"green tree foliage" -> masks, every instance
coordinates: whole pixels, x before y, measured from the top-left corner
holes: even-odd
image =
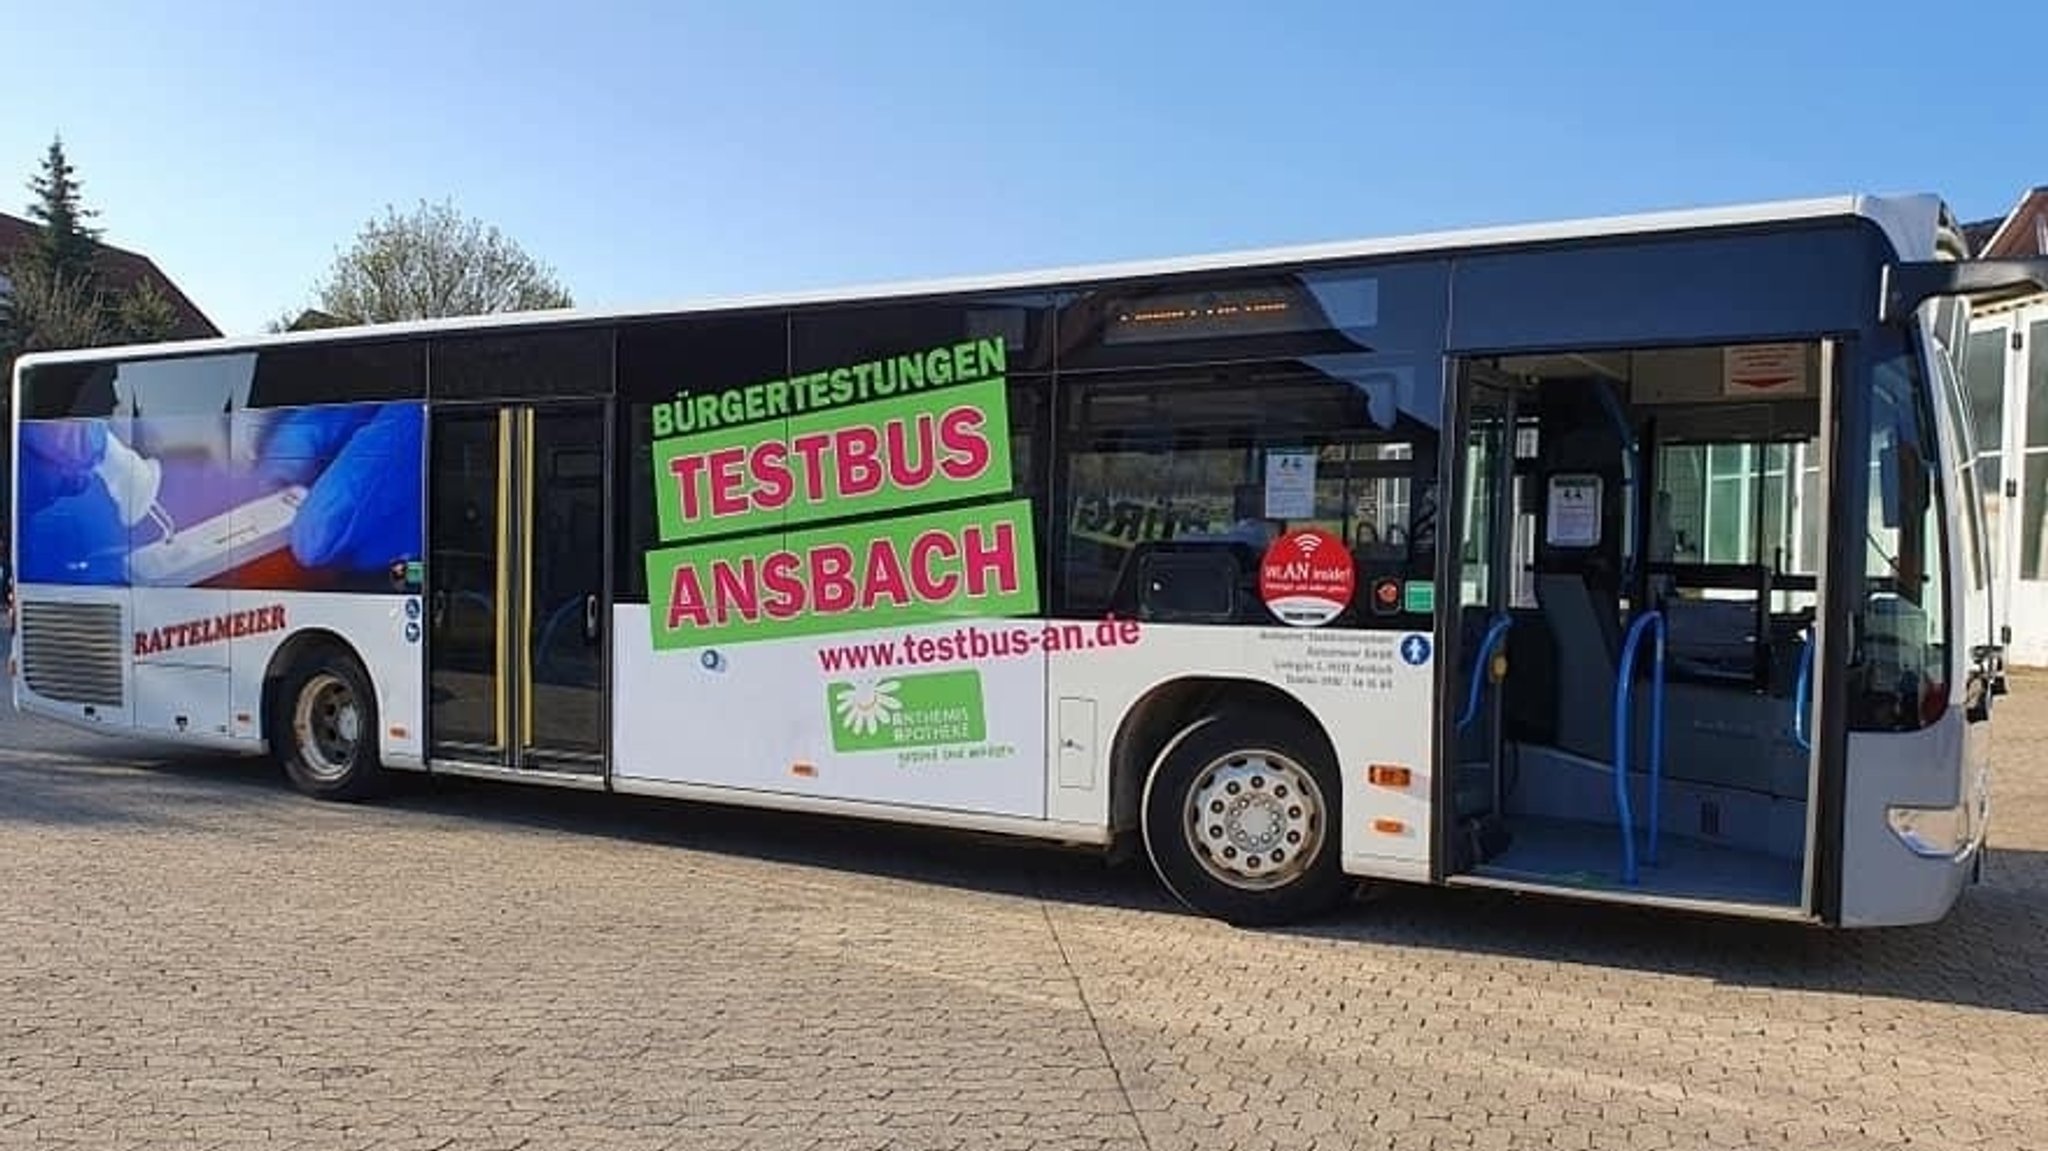
[[[460,212],[450,203],[422,203],[406,214],[388,206],[383,216],[367,223],[349,248],[339,254],[326,279],[316,289],[318,317],[298,326],[323,326],[331,318],[353,323],[378,323],[566,307],[573,301],[550,267],[540,263],[495,227]]]
[[[97,289],[98,272],[95,264],[101,231],[86,224],[98,214],[83,205],[80,183],[62,145],[61,137],[53,138],[43,160],[40,172],[28,184],[35,198],[28,208],[29,217],[42,227],[36,243],[26,252],[26,264],[53,276],[76,281],[90,289]]]
[[[116,307],[115,326],[125,340],[136,342],[154,342],[169,339],[177,328],[178,316],[171,299],[150,281],[144,279],[131,291],[120,298]]]
[[[0,357],[10,363],[13,356],[27,352],[92,346],[108,343],[106,316],[100,295],[86,282],[32,267],[20,267],[8,274],[10,289],[4,301],[0,301]]]
[[[105,289],[99,266],[100,230],[87,224],[98,214],[83,203],[81,183],[58,138],[54,138],[29,186],[34,197],[26,212],[40,227],[34,242],[3,270],[10,289],[0,295],[0,368],[23,352],[163,340],[174,333],[179,316],[169,297],[147,280],[130,291],[110,295]]]

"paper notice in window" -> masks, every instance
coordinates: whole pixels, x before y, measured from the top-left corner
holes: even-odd
[[[1597,474],[1560,474],[1550,478],[1546,540],[1551,547],[1584,548],[1598,546],[1602,535],[1602,480]]]
[[[1269,453],[1266,459],[1264,502],[1264,517],[1272,519],[1312,519],[1315,515],[1315,490],[1317,470],[1317,457],[1313,451],[1279,451]]]

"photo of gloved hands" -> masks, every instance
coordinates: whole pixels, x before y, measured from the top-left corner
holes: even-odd
[[[422,534],[420,504],[423,413],[413,404],[366,404],[169,418],[155,428],[148,419],[75,419],[23,422],[21,434],[19,579],[25,582],[167,586],[260,586],[307,590],[350,590],[384,585],[392,566],[421,558]],[[218,427],[193,435],[195,422],[218,419]]]
[[[423,416],[418,405],[394,404],[292,410],[274,418],[266,430],[255,474],[268,486],[297,485],[308,489],[291,528],[290,549],[301,567],[382,571],[395,561],[420,558],[422,534],[420,513]]]

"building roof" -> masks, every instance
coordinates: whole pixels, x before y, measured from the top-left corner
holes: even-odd
[[[168,338],[178,340],[218,338],[223,333],[148,256],[101,242],[98,247],[97,259],[98,271],[107,286],[117,292],[127,292],[145,281],[153,285],[170,303],[176,318],[176,324]],[[35,243],[42,226],[31,221],[0,213],[0,267]]]
[[[2004,217],[1995,218],[1965,223],[1961,228],[1970,253],[1974,256],[1981,255],[1992,238],[2004,222]]]
[[[2004,217],[1967,226],[1972,255],[1982,258],[2019,258],[2048,255],[2048,184],[2031,188],[2022,194],[2012,210]],[[1984,228],[1981,238],[1974,229]]]

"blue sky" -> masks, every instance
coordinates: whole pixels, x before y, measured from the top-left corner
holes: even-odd
[[[1851,191],[1938,191],[1967,219],[2003,214],[2024,187],[2048,181],[2048,151],[2039,147],[2038,69],[1976,65],[1996,43],[2040,43],[2048,12],[2037,0],[1949,7],[1885,2],[1509,3],[978,2],[476,3],[463,15],[409,3],[33,5],[17,0],[0,71],[0,209],[20,214],[35,165],[53,132],[62,132],[110,241],[149,252],[226,331],[246,332],[303,303],[340,246],[385,205],[451,197],[553,265],[583,305],[607,305],[1026,268],[1486,224]]]

